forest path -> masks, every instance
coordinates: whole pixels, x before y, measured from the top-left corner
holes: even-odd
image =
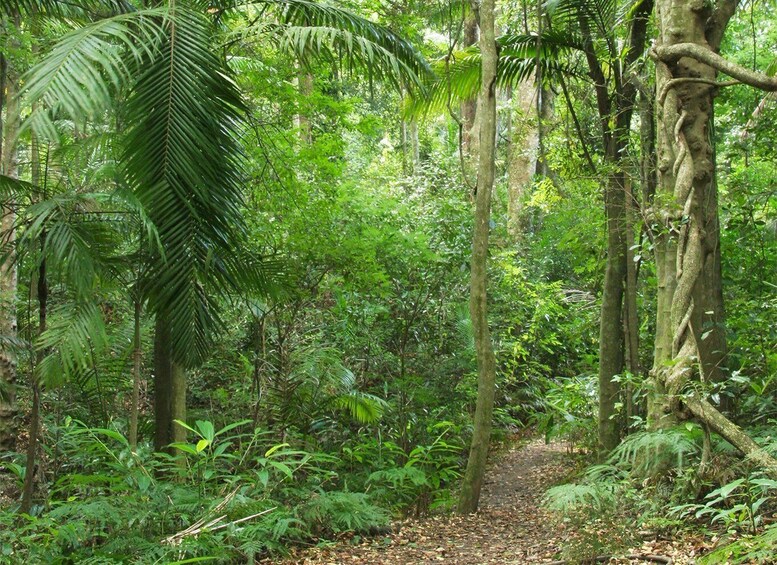
[[[557,483],[570,473],[570,468],[563,445],[558,443],[546,444],[539,438],[523,445],[519,444],[499,456],[488,470],[478,513],[467,516],[436,516],[402,523],[399,531],[389,536],[368,540],[360,545],[339,545],[333,548],[309,550],[286,562],[305,565],[338,564],[412,565],[429,564],[474,565],[551,563],[560,548],[561,537],[548,513],[541,508],[541,499],[546,489]]]

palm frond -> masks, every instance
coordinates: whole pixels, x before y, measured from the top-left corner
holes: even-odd
[[[39,260],[45,259],[49,267],[62,273],[70,288],[79,296],[87,296],[92,292],[101,272],[106,265],[116,244],[115,234],[111,225],[100,220],[97,215],[100,211],[98,199],[89,194],[62,194],[28,207],[19,219],[20,234],[16,247],[20,257],[36,248],[40,240],[43,244]]]
[[[579,38],[572,34],[564,34],[554,31],[547,31],[540,35],[532,34],[510,34],[498,38],[499,56],[497,71],[497,84],[502,87],[513,85],[531,78],[538,69],[544,77],[575,74],[574,66],[569,60],[569,55],[580,48]],[[475,46],[453,54],[453,62],[439,61],[436,66],[436,77],[426,90],[425,96],[410,100],[405,110],[407,114],[415,116],[444,112],[450,104],[455,105],[463,101],[475,99],[480,89],[481,74],[480,70],[481,58],[479,48]]]
[[[82,17],[87,18],[93,16],[106,17],[120,13],[126,13],[135,9],[131,3],[125,0],[3,0],[0,4],[0,15],[13,16],[17,14],[29,16],[47,16],[72,19]]]
[[[374,395],[358,391],[350,391],[334,397],[333,404],[339,409],[348,412],[353,419],[359,423],[366,424],[377,422],[381,418],[387,407],[386,401]]]
[[[211,38],[207,20],[199,14],[179,8],[164,22],[164,37],[153,60],[137,80],[127,101],[126,118],[130,124],[123,161],[124,176],[156,228],[164,253],[156,255],[146,281],[152,311],[169,321],[176,361],[189,365],[199,362],[208,354],[210,330],[220,324],[217,302],[210,291],[222,294],[231,286],[229,272],[218,259],[233,254],[243,230],[240,155],[236,132],[242,109],[242,103],[235,85],[210,49]]]
[[[600,38],[610,37],[613,35],[618,16],[618,2],[614,0],[548,0],[545,5],[547,13],[556,26],[569,30],[579,29],[582,20]]]
[[[347,70],[362,69],[377,80],[385,80],[397,87],[415,92],[422,88],[424,78],[431,76],[431,69],[427,61],[412,44],[387,28],[336,6],[310,0],[253,0],[245,4],[258,7],[265,16],[274,16],[279,25],[269,29],[264,21],[260,24],[262,33],[270,32],[279,44],[293,53],[305,64],[321,59],[342,64]]]
[[[56,128],[51,124],[54,117],[61,114],[74,121],[79,121],[99,115],[112,105],[115,92],[128,84],[142,61],[152,59],[162,37],[162,29],[159,23],[167,14],[167,9],[152,9],[118,15],[78,27],[61,38],[44,58],[27,73],[23,80],[25,86],[24,95],[29,103],[38,102],[39,110],[26,122],[33,126],[40,137],[51,139]]]
[[[101,310],[94,301],[77,300],[69,302],[50,312],[47,330],[40,335],[35,344],[36,349],[45,353],[45,356],[36,368],[36,376],[46,387],[55,387],[83,372],[89,368],[95,355],[100,355],[106,348],[108,341]]]

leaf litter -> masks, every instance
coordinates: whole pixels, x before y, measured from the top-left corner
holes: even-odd
[[[542,497],[548,488],[565,481],[575,469],[563,443],[548,443],[536,438],[528,443],[518,444],[504,453],[490,466],[481,496],[479,512],[471,515],[437,515],[394,522],[392,534],[371,538],[353,537],[330,546],[295,550],[282,564],[315,565],[422,565],[433,564],[466,565],[518,565],[533,564],[560,565],[566,562],[559,559],[566,541],[576,534],[542,507]],[[620,564],[665,563],[676,565],[692,565],[697,557],[709,551],[712,544],[699,534],[686,534],[676,539],[666,539],[654,536],[616,557],[603,556],[586,562]]]

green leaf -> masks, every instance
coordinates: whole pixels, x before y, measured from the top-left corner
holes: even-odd
[[[271,447],[264,455],[264,457],[268,458],[272,456],[274,453],[283,448],[288,447],[289,447],[289,443],[282,443]]]
[[[199,435],[209,442],[212,443],[215,437],[215,431],[213,423],[209,421],[205,421],[197,420],[195,423],[196,427],[199,429],[200,433]]]
[[[183,452],[193,455],[197,455],[199,452],[195,448],[190,445],[186,443],[180,442],[170,444],[170,447]]]

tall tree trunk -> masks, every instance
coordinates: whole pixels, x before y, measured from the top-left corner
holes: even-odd
[[[155,451],[165,451],[171,443],[186,441],[186,429],[176,424],[175,420],[186,421],[186,385],[185,370],[183,365],[174,360],[174,355],[169,326],[157,314],[154,348],[154,365],[155,369],[154,382],[155,432]]]
[[[701,312],[701,334],[698,343],[704,378],[710,382],[721,383],[726,377],[727,340],[726,336],[720,240],[720,231],[717,178],[714,174],[709,190],[709,197],[701,203],[705,237],[703,245],[704,265],[700,280],[704,281],[697,290],[702,305]],[[729,396],[721,396],[720,407],[725,411],[730,408]],[[716,166],[716,157],[714,143],[714,134],[711,133],[713,170]],[[714,106],[710,121],[710,131],[714,133]]]
[[[40,432],[41,392],[41,386],[37,373],[37,368],[45,356],[45,351],[39,351],[37,355],[36,366],[31,375],[31,381],[32,403],[30,415],[29,436],[26,458],[26,469],[22,493],[22,499],[19,512],[29,513],[33,503],[36,468],[36,463]],[[47,323],[48,290],[46,258],[42,258],[38,271],[37,291],[39,306],[39,321],[38,334],[39,338],[46,331]],[[41,236],[41,251],[43,251],[43,243],[46,237],[45,230]]]
[[[36,468],[36,461],[40,436],[41,402],[41,385],[38,373],[38,369],[47,352],[39,349],[36,356],[36,361],[30,376],[30,382],[32,402],[30,415],[29,436],[26,457],[26,469],[22,492],[22,500],[20,506],[20,512],[29,513],[33,503]],[[40,235],[40,260],[37,276],[37,294],[39,310],[38,339],[46,331],[47,322],[49,290],[47,272],[47,262],[45,256],[47,233],[44,228]],[[43,185],[41,175],[39,145],[34,133],[31,139],[31,181],[34,186],[39,187]],[[47,197],[43,190],[43,200]]]
[[[133,346],[133,369],[132,373],[133,381],[133,386],[130,411],[129,434],[129,442],[130,446],[133,451],[137,449],[138,435],[139,403],[140,395],[141,376],[140,372],[141,366],[142,349],[141,332],[141,320],[142,304],[137,296],[134,300],[134,323]]]
[[[654,427],[668,425],[684,414],[683,407],[701,422],[720,434],[749,458],[764,468],[773,476],[777,476],[777,462],[708,402],[702,392],[686,391],[688,383],[698,375],[698,364],[704,369],[710,362],[699,357],[709,352],[700,344],[704,330],[704,310],[710,300],[705,275],[718,269],[714,263],[717,259],[717,233],[711,235],[707,230],[718,231],[718,221],[710,222],[709,204],[716,201],[714,154],[710,129],[717,73],[721,71],[742,82],[764,89],[777,90],[777,80],[730,63],[717,54],[724,31],[738,4],[733,0],[722,0],[715,5],[682,0],[657,0],[657,23],[659,34],[653,53],[656,63],[659,193],[661,199],[654,212],[657,266],[659,270],[659,308],[657,324],[656,353],[652,375],[655,390],[650,407],[649,419]]]
[[[600,319],[599,367],[598,375],[599,397],[598,435],[600,452],[608,452],[618,445],[620,437],[620,423],[616,416],[616,402],[620,393],[620,385],[612,379],[623,371],[624,361],[623,302],[627,271],[626,204],[626,188],[625,161],[629,138],[631,118],[636,102],[637,91],[635,83],[624,76],[620,67],[628,68],[641,54],[645,45],[647,24],[653,3],[649,1],[641,3],[633,16],[624,62],[613,56],[609,62],[614,68],[612,89],[607,88],[609,83],[593,43],[588,20],[580,17],[580,25],[584,40],[584,49],[595,92],[605,154],[610,170],[605,188],[605,211],[607,230],[607,254]]]
[[[631,182],[627,180],[626,185],[625,201],[626,207],[625,211],[626,257],[626,281],[624,301],[624,333],[626,348],[626,365],[631,375],[636,376],[640,374],[639,347],[639,325],[637,301],[637,283],[638,271],[634,251],[634,236],[637,204],[633,192]],[[636,411],[633,400],[633,388],[628,384],[624,390],[626,409],[626,429],[628,430]]]
[[[309,99],[313,92],[313,75],[305,69],[300,68],[298,73],[299,95],[305,101],[301,103],[302,108],[300,108],[297,117],[300,139],[304,145],[310,145],[312,142],[312,130],[310,116],[310,103]]]
[[[0,52],[0,174],[13,178],[17,176],[17,141],[19,130],[19,112],[16,94],[17,79],[4,55]],[[15,401],[16,375],[17,366],[15,353],[9,348],[1,348],[0,353],[0,387],[6,394],[0,394],[0,451],[12,451],[15,447],[16,434],[15,419],[18,410]],[[0,264],[0,334],[7,337],[15,337],[17,327],[16,312],[17,271],[15,262],[10,259]],[[3,249],[11,249],[16,241],[14,227],[16,219],[13,202],[3,202],[0,224],[0,243]]]
[[[519,84],[513,91],[513,107],[515,114],[511,122],[512,128],[508,166],[507,227],[508,233],[515,242],[524,230],[523,203],[526,191],[531,185],[534,175],[537,171],[540,136],[539,118],[535,110],[535,100],[537,96],[537,90],[532,79],[527,79]]]
[[[154,359],[154,408],[155,424],[154,447],[157,452],[165,451],[168,445],[173,442],[172,429],[172,357],[170,331],[168,326],[161,316],[157,315],[155,326],[154,349],[153,355]]]
[[[599,447],[601,451],[608,452],[616,447],[620,439],[620,423],[617,417],[615,406],[620,394],[620,384],[612,379],[621,373],[624,365],[623,338],[623,321],[621,316],[623,307],[624,283],[626,276],[625,198],[625,176],[621,171],[610,174],[605,192],[605,208],[607,220],[607,256],[600,317],[599,352],[599,414],[598,427]]]
[[[186,372],[184,366],[179,363],[174,361],[171,369],[171,420],[170,424],[172,441],[178,443],[182,443],[186,441],[186,429],[175,422],[177,420],[182,422],[186,422]]]
[[[415,175],[419,173],[420,161],[420,153],[419,130],[417,120],[413,119],[408,123],[408,134],[411,151],[412,161],[412,171]]]
[[[495,176],[496,116],[496,84],[497,50],[495,35],[494,0],[483,0],[480,4],[480,48],[482,56],[482,84],[479,101],[480,140],[478,176],[471,270],[470,314],[472,321],[478,368],[478,393],[474,421],[473,435],[458,507],[459,513],[469,513],[477,511],[489,448],[495,390],[495,358],[487,318],[487,264],[490,224],[491,195]]]

